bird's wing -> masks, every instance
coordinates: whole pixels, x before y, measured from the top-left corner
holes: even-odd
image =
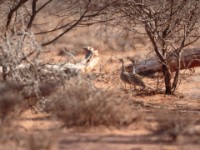
[[[134,78],[136,79],[137,84],[142,86],[145,87],[146,86],[144,82],[142,77],[140,76],[141,75],[135,74]]]
[[[133,80],[132,74],[127,73],[127,77],[128,79],[131,84],[135,84]]]
[[[143,80],[143,77],[137,74],[134,74],[136,78],[141,79],[139,80]]]
[[[131,83],[132,84],[138,85],[145,86],[145,84],[140,76],[136,74],[129,74],[129,80]]]

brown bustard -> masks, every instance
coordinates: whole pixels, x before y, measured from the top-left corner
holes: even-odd
[[[83,60],[75,64],[74,63],[70,63],[68,62],[63,65],[63,67],[67,68],[66,71],[67,72],[71,72],[75,73],[82,72],[91,72],[92,69],[96,69],[95,68],[98,64],[100,60],[99,57],[98,50],[94,50],[94,48],[90,47],[90,46],[82,48],[86,51],[84,52],[86,52],[85,57]]]
[[[75,74],[75,75],[79,73],[87,73],[92,71],[98,65],[100,60],[98,52],[98,50],[96,50],[90,46],[82,48],[84,49],[86,53],[84,59],[81,61],[77,63],[64,62],[57,64],[51,64],[45,65],[45,71],[52,70],[59,71],[63,71],[68,74]]]
[[[144,82],[143,81],[141,76],[135,73],[135,63],[133,69],[134,71],[131,73],[126,72],[124,65],[124,60],[122,59],[118,59],[120,60],[122,64],[121,68],[121,72],[120,76],[121,80],[125,83],[126,86],[126,83],[133,85],[134,87],[139,86],[143,88],[147,87],[146,86]]]
[[[95,69],[95,68],[99,63],[100,60],[98,50],[96,50],[93,48],[89,46],[83,48],[86,52],[85,58],[81,63],[85,64],[84,72],[91,72],[91,70]]]

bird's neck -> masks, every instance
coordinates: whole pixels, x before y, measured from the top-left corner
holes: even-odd
[[[120,62],[122,63],[121,72],[125,72],[124,62]]]
[[[133,68],[132,73],[135,74],[136,72],[135,66],[133,66]]]
[[[93,55],[93,53],[91,52],[87,52],[85,56],[85,59],[82,60],[81,63],[84,64],[88,63],[91,59]]]
[[[91,51],[89,52],[87,52],[86,56],[85,54],[85,58],[86,60],[90,59],[93,54]]]

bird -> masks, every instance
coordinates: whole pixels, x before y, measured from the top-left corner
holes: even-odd
[[[141,76],[135,73],[135,67],[134,70],[132,73],[128,73],[125,69],[124,65],[124,61],[123,59],[119,59],[122,65],[121,68],[120,79],[125,83],[125,87],[126,87],[126,83],[127,83],[134,86],[134,87],[138,86],[142,86],[140,87],[145,88],[146,86],[144,82],[143,81]]]
[[[130,77],[130,73],[126,72],[124,65],[124,60],[123,59],[119,59],[119,61],[120,61],[122,65],[121,68],[120,79],[124,82],[125,86],[126,89],[126,83],[131,84]]]
[[[83,48],[86,52],[85,59],[80,63],[84,63],[85,65],[84,71],[87,72],[91,72],[91,70],[92,70],[98,65],[100,60],[98,50],[96,50],[90,46],[85,47]]]
[[[66,62],[62,62],[58,64],[48,64],[44,66],[44,70],[45,72],[49,72],[49,70],[62,71],[67,74],[76,75],[80,73],[89,73],[98,65],[100,60],[98,52],[98,50],[94,50],[94,48],[93,48],[89,46],[82,48],[84,49],[86,53],[84,59],[82,61],[75,63]]]
[[[81,72],[83,73],[87,73],[92,71],[98,64],[100,60],[98,53],[98,50],[93,50],[95,49],[89,46],[82,48],[84,49],[86,53],[84,59],[81,61],[75,64],[74,63],[70,63],[68,62],[63,65],[61,65],[65,68],[65,72],[68,73],[74,73],[76,74]]]
[[[132,71],[132,75],[133,75],[135,79],[134,78],[135,83],[143,88],[147,87],[146,86],[143,80],[143,77],[136,73],[136,61],[133,59],[128,59],[132,62],[133,66]]]

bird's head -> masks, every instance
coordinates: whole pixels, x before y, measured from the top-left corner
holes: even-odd
[[[90,59],[93,54],[94,50],[95,49],[89,46],[88,46],[83,48],[85,51],[85,59]]]
[[[87,52],[94,52],[94,48],[90,46],[85,47],[83,49]]]
[[[123,63],[125,61],[122,59],[118,59],[119,61]]]
[[[134,60],[132,59],[131,61],[134,66],[136,64],[136,60]]]
[[[133,65],[136,65],[136,60],[132,58],[128,58],[130,57],[126,58],[131,61]]]

